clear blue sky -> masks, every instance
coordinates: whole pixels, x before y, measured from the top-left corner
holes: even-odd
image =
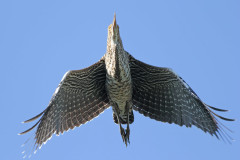
[[[208,0],[194,1],[190,0],[152,1],[143,2],[137,1],[124,1],[118,2],[111,0],[87,1],[71,0],[67,1],[55,0],[43,0],[39,1],[25,0],[9,0],[0,2],[0,68],[1,72],[0,85],[1,89],[0,96],[0,125],[1,159],[21,159],[21,144],[34,133],[18,136],[17,133],[25,130],[33,124],[21,124],[20,122],[38,114],[46,108],[55,89],[66,71],[87,67],[96,62],[103,56],[106,50],[107,28],[113,19],[114,12],[116,12],[121,35],[125,49],[138,59],[152,65],[172,68],[188,83],[205,103],[232,111],[220,114],[227,117],[239,119],[240,115],[240,25],[240,1],[226,0]],[[236,160],[240,158],[240,126],[239,121],[233,122],[222,122],[235,132],[230,135],[237,140],[231,145],[224,143],[194,127],[190,129],[185,127],[161,123],[145,117],[135,112],[135,122],[131,125],[130,146],[126,148],[122,142],[118,127],[113,121],[111,109],[108,109],[96,119],[59,137],[55,136],[34,155],[31,159],[53,159],[64,160],[69,159],[73,160],[86,159],[153,159],[174,160],[179,159],[190,160],[216,159],[220,160],[227,159]]]

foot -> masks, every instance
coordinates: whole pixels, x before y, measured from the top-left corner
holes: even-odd
[[[124,143],[125,141],[125,132],[124,128],[122,128],[121,124],[120,126],[120,133],[122,137],[123,141]]]
[[[130,135],[130,129],[128,125],[126,130],[125,137],[125,143],[127,147],[127,143],[131,144],[130,143],[129,137]]]

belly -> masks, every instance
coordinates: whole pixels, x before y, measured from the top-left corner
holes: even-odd
[[[117,104],[120,111],[120,112],[124,112],[125,110],[126,104],[127,102],[131,102],[132,98],[132,88],[131,79],[126,79],[122,81],[117,81],[113,79],[109,78],[109,80],[107,77],[106,86],[108,95],[110,102],[112,106],[116,107],[115,104]]]

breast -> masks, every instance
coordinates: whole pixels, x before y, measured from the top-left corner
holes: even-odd
[[[119,81],[114,78],[110,77],[107,76],[106,83],[106,87],[108,95],[108,96],[111,102],[118,103],[119,105],[123,103],[124,103],[125,105],[126,101],[130,101],[132,98],[132,88],[131,77],[126,77],[126,78]]]
[[[118,103],[120,106],[120,104],[124,104],[132,99],[132,83],[130,69],[129,62],[129,58],[127,52],[118,50],[117,50],[109,52],[105,56],[105,61],[107,73],[106,78],[106,87],[108,95],[110,102]]]

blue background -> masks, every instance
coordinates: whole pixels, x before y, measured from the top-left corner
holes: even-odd
[[[205,0],[197,1],[187,0],[151,1],[143,2],[135,0],[118,2],[113,0],[105,1],[90,1],[71,0],[67,1],[55,0],[43,0],[39,1],[25,0],[18,1],[8,0],[1,0],[0,5],[0,69],[1,73],[0,84],[1,89],[0,96],[0,123],[1,129],[0,144],[1,159],[21,159],[21,152],[25,149],[20,147],[34,132],[19,137],[17,133],[25,130],[34,124],[21,124],[20,122],[36,115],[45,109],[54,91],[65,72],[69,70],[85,68],[98,61],[104,54],[106,50],[107,28],[113,19],[114,11],[117,15],[117,22],[120,26],[120,31],[125,49],[138,59],[152,65],[172,68],[188,83],[205,103],[232,111],[220,114],[227,117],[239,119],[240,113],[239,103],[240,79],[240,1],[228,0]],[[118,126],[112,121],[112,110],[108,109],[96,119],[59,137],[55,136],[34,155],[31,159],[57,159],[61,160],[98,159],[175,159],[207,159],[228,159],[235,160],[240,159],[240,128],[239,121],[231,122],[222,122],[235,133],[229,133],[236,141],[230,145],[211,136],[194,127],[190,129],[185,127],[158,122],[145,117],[135,111],[135,122],[131,125],[130,146],[126,147],[122,142]]]

